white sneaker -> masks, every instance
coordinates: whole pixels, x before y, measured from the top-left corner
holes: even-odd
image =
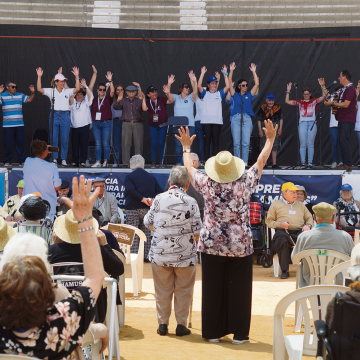
[[[56,166],[58,164],[57,161],[57,159],[53,159],[53,162]]]
[[[111,166],[114,168],[118,167],[118,163],[115,163]]]
[[[335,162],[333,162],[331,166],[331,168],[336,168],[337,167],[337,163]]]
[[[343,164],[343,162],[341,162],[337,165],[340,166],[344,165]]]
[[[101,165],[100,161],[95,161],[97,162],[90,167],[94,168],[101,167]]]
[[[88,160],[87,159],[85,163],[86,167],[90,167],[90,161]]]
[[[107,167],[107,161],[104,161],[102,165],[102,167]]]
[[[249,342],[249,340],[234,340],[233,339],[232,344],[242,344],[246,342]]]
[[[66,160],[63,160],[62,159],[61,164],[63,167],[67,167],[68,166]]]
[[[221,341],[218,339],[207,339],[208,342],[213,343],[218,343]]]

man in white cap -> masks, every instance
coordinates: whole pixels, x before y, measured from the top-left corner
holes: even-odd
[[[57,147],[58,145],[58,140],[59,134],[61,141],[61,150],[60,154],[62,166],[67,167],[67,163],[66,161],[67,157],[70,127],[70,106],[69,101],[71,96],[78,93],[80,89],[79,74],[79,70],[77,67],[73,67],[72,73],[74,74],[76,83],[74,88],[70,88],[68,89],[64,88],[66,79],[62,73],[56,74],[54,79],[55,83],[55,88],[42,88],[41,82],[41,78],[43,74],[43,69],[40,67],[36,69],[38,77],[37,84],[37,89],[40,93],[49,97],[51,104],[54,98],[53,119],[52,121],[52,112],[50,112],[49,122],[50,136],[50,141],[51,145]],[[53,162],[57,165],[58,153],[53,153]]]
[[[336,214],[336,208],[328,203],[322,202],[313,207],[314,214],[313,216],[317,226],[310,231],[303,232],[298,236],[296,244],[292,252],[291,257],[292,259],[298,253],[305,250],[314,249],[324,249],[336,251],[343,253],[349,256],[354,246],[354,243],[351,236],[345,231],[335,229],[333,226]],[[309,269],[306,263],[303,269],[304,285],[308,284],[309,276]]]
[[[0,216],[4,218],[7,221],[11,222],[16,221],[23,220],[23,218],[20,212],[19,213],[20,203],[20,199],[21,199],[24,187],[24,181],[22,178],[18,183],[16,187],[17,187],[17,194],[9,197],[2,208],[0,210]]]

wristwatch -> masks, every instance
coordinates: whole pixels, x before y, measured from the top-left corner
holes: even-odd
[[[190,149],[187,149],[183,150],[183,153],[190,153],[191,152]]]

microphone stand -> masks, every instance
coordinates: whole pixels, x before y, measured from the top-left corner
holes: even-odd
[[[53,136],[54,118],[54,113],[55,97],[55,93],[56,83],[54,83],[52,95],[51,102],[51,108],[50,125],[50,132],[49,136],[50,144],[51,146],[53,143]],[[49,153],[49,157],[48,161],[53,160],[52,154],[51,152],[51,156]]]
[[[111,129],[110,146],[110,151],[108,156],[107,161],[108,162],[111,155],[112,153],[114,157],[114,162],[116,159],[116,162],[119,166],[119,162],[114,148],[113,141],[113,117],[111,120]]]

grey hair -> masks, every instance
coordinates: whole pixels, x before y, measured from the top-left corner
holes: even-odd
[[[360,253],[358,253],[355,259],[355,261],[356,265],[354,265],[348,268],[348,273],[353,281],[359,281],[360,275]]]
[[[199,159],[198,154],[197,154],[193,152],[192,151],[191,156],[192,160],[194,161],[198,161]]]
[[[335,213],[331,216],[326,218],[321,218],[317,216],[316,215],[315,213],[315,215],[317,219],[320,220],[330,220],[334,217],[333,216],[337,215]]]
[[[14,261],[18,261],[23,258],[27,256],[36,256],[40,258],[44,263],[49,273],[51,270],[51,266],[48,260],[48,245],[44,239],[32,233],[18,233],[11,238],[7,243],[4,249],[3,255],[0,264],[0,273],[5,264]]]
[[[135,155],[131,157],[130,162],[130,166],[131,170],[134,170],[138,168],[143,168],[145,164],[145,159],[140,155]]]
[[[340,192],[340,198],[341,196],[341,195],[344,190],[340,190],[339,194]],[[350,190],[352,195],[353,197],[353,190]],[[347,190],[345,191],[350,191],[348,190]]]
[[[189,176],[187,172],[186,171],[184,166],[174,166],[171,170],[169,180],[170,180],[170,184],[171,186],[176,185],[176,186],[184,188],[187,184],[189,180]]]

